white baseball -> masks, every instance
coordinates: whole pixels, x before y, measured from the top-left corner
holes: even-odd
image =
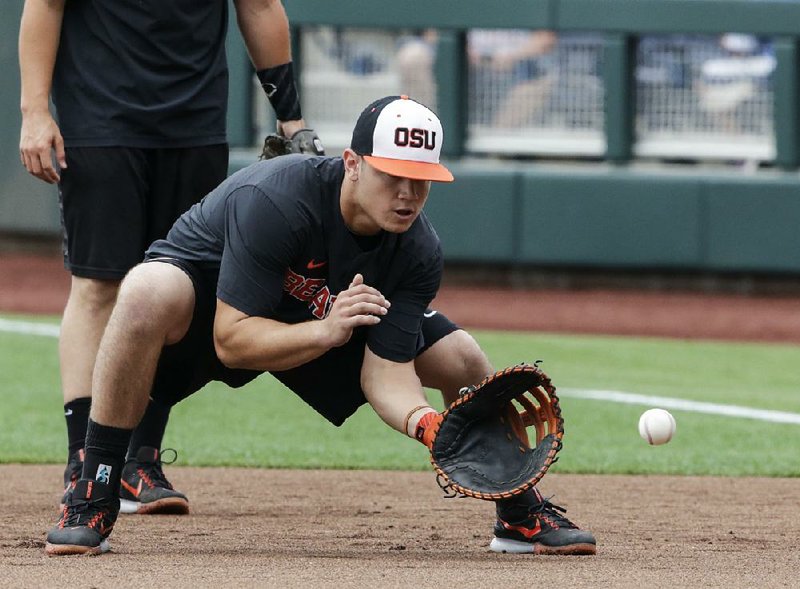
[[[638,425],[640,436],[651,445],[660,445],[669,442],[675,434],[676,424],[674,417],[668,411],[658,408],[654,408],[646,411],[641,415]]]

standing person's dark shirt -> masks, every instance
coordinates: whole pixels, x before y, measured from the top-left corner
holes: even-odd
[[[225,49],[228,12],[227,0],[68,0],[65,5],[61,36],[53,78],[52,93],[65,146],[187,147],[218,144],[226,141],[226,118],[228,83]]]

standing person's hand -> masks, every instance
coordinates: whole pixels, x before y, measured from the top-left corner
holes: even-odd
[[[23,115],[20,140],[20,155],[23,166],[34,176],[48,183],[56,183],[61,179],[53,163],[53,151],[55,154],[55,158],[61,168],[67,168],[63,139],[58,126],[49,111],[38,111]]]
[[[314,155],[325,155],[325,149],[319,137],[315,131],[307,127],[303,118],[290,121],[277,121],[277,134],[287,139],[287,149],[289,153],[302,153]]]
[[[303,118],[298,120],[286,121],[277,121],[277,133],[287,138],[291,138],[295,133],[307,127]]]

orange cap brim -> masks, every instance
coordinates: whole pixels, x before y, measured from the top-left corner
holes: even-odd
[[[452,174],[446,167],[441,164],[403,160],[372,156],[365,156],[362,157],[374,168],[389,175],[418,180],[424,180],[440,182],[451,182],[455,179]]]

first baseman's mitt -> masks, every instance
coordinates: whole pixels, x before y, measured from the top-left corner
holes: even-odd
[[[311,129],[301,129],[288,138],[275,134],[271,134],[266,137],[264,143],[259,159],[263,160],[293,153],[302,153],[314,155],[325,155],[324,147],[315,131]]]
[[[555,389],[547,375],[536,365],[520,364],[495,373],[476,385],[462,390],[461,395],[441,416],[441,420],[430,444],[431,458],[440,486],[447,491],[486,500],[506,499],[524,492],[536,484],[556,460],[556,454],[561,449],[564,430],[559,402]],[[532,426],[535,430],[535,447],[531,448],[526,428]]]

